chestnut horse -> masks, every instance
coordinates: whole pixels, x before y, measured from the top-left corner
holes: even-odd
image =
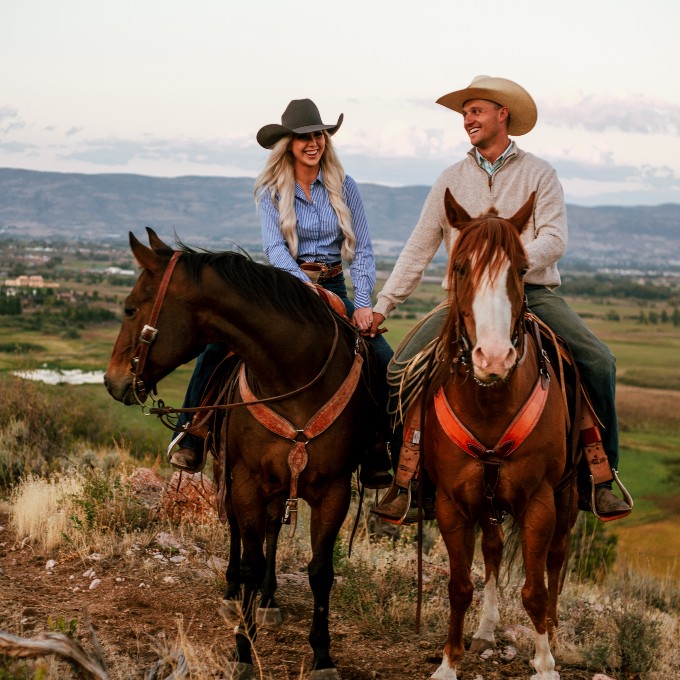
[[[280,269],[256,263],[240,253],[197,253],[184,246],[175,252],[148,229],[151,248],[144,246],[130,233],[131,249],[142,271],[125,304],[125,315],[104,380],[112,397],[127,404],[143,403],[161,378],[198,355],[207,343],[224,342],[246,365],[233,401],[252,404],[231,409],[222,445],[226,445],[227,469],[216,482],[222,490],[226,486],[243,548],[240,575],[243,620],[236,631],[235,672],[239,678],[252,677],[252,644],[256,635],[254,604],[272,556],[284,512],[296,518],[298,496],[311,506],[311,559],[307,569],[314,600],[313,618],[309,638],[313,653],[311,678],[338,678],[330,653],[329,600],[334,577],[333,547],[350,504],[352,474],[375,429],[375,405],[362,372],[364,343],[351,326],[331,311],[311,287]],[[270,418],[292,427],[292,433],[273,433],[251,411],[266,409]],[[238,539],[232,533],[231,569],[239,558]],[[322,406],[340,401],[333,418]],[[234,596],[233,575],[225,599]],[[262,551],[267,537],[267,559]]]
[[[485,576],[483,612],[470,650],[478,652],[495,645],[494,629],[498,621],[497,583],[504,541],[501,523],[506,513],[512,516],[519,530],[525,573],[521,600],[536,630],[535,680],[555,678],[550,643],[557,621],[557,602],[562,583],[561,571],[566,559],[571,528],[577,516],[575,477],[569,475],[561,485],[567,464],[568,409],[556,378],[540,346],[540,335],[525,324],[523,277],[529,262],[519,237],[531,218],[535,195],[510,219],[499,219],[495,210],[473,220],[446,190],[446,212],[450,225],[459,232],[449,259],[450,310],[442,336],[442,364],[429,393],[431,399],[425,422],[424,464],[437,489],[436,518],[449,555],[450,573],[449,592],[451,615],[442,664],[432,676],[438,680],[454,680],[463,651],[463,621],[474,594],[470,573],[475,543],[475,526],[481,525]]]

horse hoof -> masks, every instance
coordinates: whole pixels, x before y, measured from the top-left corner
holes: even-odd
[[[336,668],[329,668],[316,670],[311,671],[308,677],[309,680],[340,680],[340,676]]]
[[[240,601],[236,600],[222,600],[219,606],[218,611],[228,625],[239,625],[243,620],[243,615]]]
[[[253,664],[237,662],[228,666],[226,674],[222,680],[254,680]]]
[[[281,626],[283,621],[282,615],[280,609],[278,608],[258,608],[256,614],[256,623],[258,627],[273,629]]]
[[[490,641],[482,638],[473,638],[468,651],[472,654],[480,654],[490,649],[495,649],[496,645],[494,641]]]

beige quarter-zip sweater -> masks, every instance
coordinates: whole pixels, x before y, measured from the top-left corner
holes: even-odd
[[[479,166],[471,149],[463,160],[446,169],[436,181],[425,202],[418,222],[397,261],[393,271],[377,298],[374,311],[386,316],[411,294],[419,284],[425,270],[443,241],[449,255],[458,233],[448,225],[444,207],[444,196],[447,186],[456,200],[472,217],[476,217],[495,207],[501,217],[512,217],[527,200],[532,192],[536,190],[536,201],[532,217],[521,237],[529,259],[530,268],[525,278],[526,283],[543,285],[553,288],[560,284],[557,262],[566,249],[568,233],[566,211],[562,188],[555,171],[550,164],[514,146],[501,167],[491,176]]]

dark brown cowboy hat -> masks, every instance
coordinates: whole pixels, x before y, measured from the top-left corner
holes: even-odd
[[[331,136],[340,128],[344,117],[341,113],[336,124],[332,125],[325,124],[321,121],[321,117],[317,107],[311,99],[300,99],[290,101],[281,118],[281,124],[270,124],[263,127],[257,132],[257,141],[264,148],[271,149],[282,137],[293,134],[305,134],[326,129]]]
[[[533,128],[537,120],[537,108],[533,99],[526,90],[513,81],[503,78],[481,75],[475,77],[468,87],[445,95],[437,99],[438,103],[461,114],[464,103],[472,99],[480,99],[489,100],[508,108],[509,113],[508,134],[515,136],[526,134]]]

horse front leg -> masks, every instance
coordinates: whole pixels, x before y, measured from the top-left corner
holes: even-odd
[[[463,640],[463,629],[465,616],[473,597],[473,585],[470,575],[475,543],[474,525],[450,502],[446,500],[444,492],[437,491],[436,511],[437,521],[448,552],[450,569],[450,577],[448,590],[451,610],[447,641],[444,648],[442,663],[431,677],[434,680],[457,680],[457,668],[465,652]]]
[[[523,605],[535,628],[536,642],[535,656],[532,662],[537,673],[531,676],[531,680],[553,680],[560,677],[554,672],[555,662],[550,649],[547,618],[548,606],[548,591],[545,581],[545,574],[548,553],[555,529],[555,508],[552,490],[545,483],[541,488],[530,500],[519,522],[521,530],[522,550],[525,568],[525,581],[522,591]]]
[[[477,654],[481,653],[487,649],[496,647],[495,632],[499,620],[498,603],[498,590],[497,586],[503,550],[503,532],[500,525],[492,524],[489,517],[485,515],[481,521],[482,533],[482,551],[485,567],[485,582],[482,612],[478,628],[473,637],[469,651]]]
[[[309,676],[310,680],[337,680],[339,676],[330,654],[329,612],[330,594],[334,579],[333,552],[335,542],[349,507],[350,493],[349,480],[337,484],[325,494],[321,495],[322,500],[311,508],[311,528],[312,558],[308,566],[309,581],[314,600],[314,607],[309,639],[313,652],[312,671]]]
[[[261,627],[275,628],[282,624],[282,616],[275,595],[277,589],[276,562],[278,539],[282,525],[280,512],[270,513],[268,521],[265,540],[266,548],[266,569],[260,592],[261,592],[259,605],[257,613],[257,624]],[[277,502],[275,507],[280,509],[281,503]]]
[[[549,549],[547,560],[548,586],[548,633],[550,641],[553,642],[558,623],[557,605],[564,581],[566,561],[570,546],[571,532],[578,513],[578,497],[575,485],[562,491],[555,497],[556,507],[556,524],[554,534]]]
[[[226,571],[226,588],[224,596],[224,602],[240,601],[241,595],[241,583],[240,579],[241,559],[241,534],[230,498],[227,501],[227,518],[229,529],[230,541],[228,563]]]

